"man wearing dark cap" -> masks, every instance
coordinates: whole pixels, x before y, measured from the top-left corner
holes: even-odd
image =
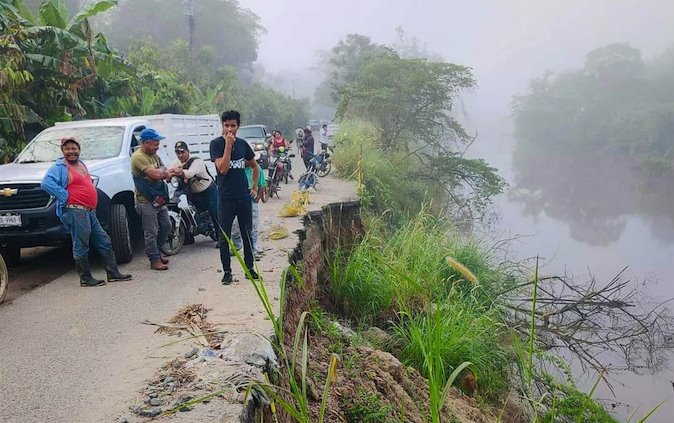
[[[190,200],[196,207],[200,211],[208,211],[213,223],[216,228],[219,227],[217,211],[218,197],[217,188],[203,160],[197,157],[190,157],[190,153],[188,145],[183,141],[179,141],[175,144],[174,149],[177,159],[171,167],[175,175],[183,178],[188,187],[188,196]]]
[[[41,188],[56,199],[56,213],[64,225],[69,230],[72,239],[73,255],[80,280],[80,285],[84,287],[92,287],[105,285],[105,281],[96,279],[92,276],[88,258],[90,246],[98,250],[105,268],[108,282],[124,281],[132,279],[131,275],[120,273],[116,261],[110,238],[103,229],[95,213],[98,200],[98,195],[87,168],[83,162],[79,160],[80,150],[80,143],[75,138],[64,138],[60,140],[63,157],[57,159],[55,164],[48,170],[42,181]]]
[[[140,135],[141,147],[132,154],[131,161],[131,169],[136,189],[136,209],[142,220],[145,244],[145,251],[153,270],[167,270],[169,261],[159,250],[159,246],[166,242],[170,231],[170,222],[166,203],[168,194],[164,180],[170,179],[175,174],[166,168],[157,153],[160,140],[165,138],[152,128],[145,128]],[[148,192],[154,193],[150,199]]]

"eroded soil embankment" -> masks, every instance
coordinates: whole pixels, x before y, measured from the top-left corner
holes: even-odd
[[[390,353],[379,350],[362,337],[356,336],[348,329],[330,322],[319,331],[314,323],[317,308],[335,313],[339,310],[331,300],[330,291],[331,260],[338,251],[346,251],[361,240],[366,231],[361,218],[359,201],[328,204],[322,210],[308,213],[305,217],[298,244],[289,260],[299,271],[303,280],[299,284],[289,273],[287,300],[284,312],[284,336],[287,351],[292,351],[292,344],[302,312],[313,312],[308,333],[309,349],[307,391],[313,421],[318,421],[323,389],[331,356],[336,355],[339,359],[337,376],[332,384],[324,422],[361,421],[388,421],[425,422],[428,418],[429,402],[427,381],[415,369],[405,366]],[[473,399],[462,395],[458,390],[451,390],[443,412],[443,421],[454,421],[470,423],[486,423],[498,420],[494,415],[479,408]],[[281,369],[278,383],[287,393],[290,388],[287,369]],[[278,407],[278,421],[285,422],[294,421]],[[267,421],[274,421],[269,410],[263,410]],[[516,421],[503,416],[505,421]]]

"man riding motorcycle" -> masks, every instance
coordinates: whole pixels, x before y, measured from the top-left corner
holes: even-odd
[[[177,176],[182,177],[188,186],[188,198],[200,212],[208,211],[212,221],[217,228],[218,216],[217,212],[218,196],[217,188],[203,160],[197,157],[190,157],[188,146],[184,141],[178,141],[175,145],[174,149],[177,159],[170,168],[175,170]]]

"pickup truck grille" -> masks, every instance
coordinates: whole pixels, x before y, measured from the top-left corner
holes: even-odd
[[[50,195],[41,189],[39,184],[0,184],[0,211],[28,209],[41,208],[47,206],[50,200]]]

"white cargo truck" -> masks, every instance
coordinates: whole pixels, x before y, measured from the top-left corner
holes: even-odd
[[[221,125],[218,115],[196,116],[165,114],[161,115],[79,121],[59,123],[41,132],[28,144],[12,163],[0,166],[0,246],[4,259],[10,267],[16,265],[20,261],[21,248],[41,246],[57,246],[69,242],[70,235],[57,218],[54,199],[40,188],[40,183],[47,170],[61,154],[60,138],[70,136],[77,138],[81,145],[81,158],[87,165],[98,192],[97,216],[111,238],[117,259],[121,263],[131,261],[133,254],[131,231],[140,234],[139,220],[134,208],[134,185],[130,170],[130,156],[139,146],[139,133],[150,126],[166,137],[158,153],[168,167],[175,159],[173,145],[178,141],[186,141],[193,155],[203,158],[211,168],[209,150],[210,141],[221,134]]]

